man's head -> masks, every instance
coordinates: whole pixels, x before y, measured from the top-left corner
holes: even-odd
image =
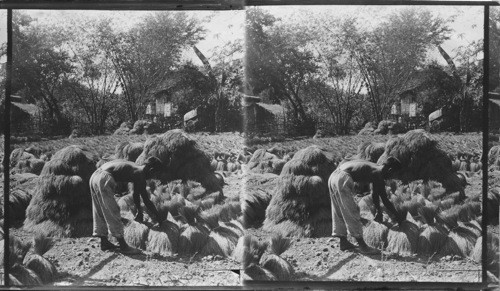
[[[396,172],[397,172],[402,169],[402,165],[400,161],[397,158],[393,157],[389,157],[384,163],[383,165],[382,172],[384,179],[392,178]]]
[[[156,157],[152,156],[154,157],[150,157],[145,161],[144,166],[144,172],[147,178],[152,178],[156,173],[160,172],[162,168],[162,164],[161,160]]]

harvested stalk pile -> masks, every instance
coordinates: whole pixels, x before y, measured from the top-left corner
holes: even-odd
[[[181,228],[181,233],[179,239],[179,250],[178,250],[180,254],[193,254],[201,251],[206,244],[208,240],[209,234],[209,230],[203,225],[199,215],[199,208],[192,206],[185,206],[180,209],[180,213],[186,220],[188,224]]]
[[[26,218],[24,223],[24,227],[27,231],[44,234],[48,236],[67,237],[87,236],[92,234],[92,223],[91,200],[89,186],[89,181],[90,177],[95,170],[95,164],[97,161],[97,156],[85,147],[77,146],[68,146],[55,154],[49,162],[45,164],[41,174],[37,181],[37,187],[26,211]]]
[[[210,165],[210,158],[198,146],[195,140],[191,138],[181,129],[171,130],[163,134],[156,137],[150,138],[145,142],[143,153],[138,158],[136,162],[140,165],[144,163],[147,158],[154,156],[158,158],[162,161],[163,167],[162,171],[159,177],[163,184],[179,179],[183,181],[192,180],[199,182],[208,191],[220,191],[222,194],[222,188]]]
[[[363,237],[366,243],[370,246],[379,249],[384,249],[387,244],[387,239],[389,228],[385,224],[374,221],[370,221],[367,225],[363,227]]]
[[[416,253],[419,233],[419,229],[415,224],[408,221],[404,221],[399,225],[393,227],[388,231],[387,238],[387,251],[404,255],[411,255]]]
[[[250,228],[252,227],[257,228],[261,226],[265,218],[266,213],[266,209],[269,204],[271,199],[271,195],[263,190],[258,189],[254,191],[245,191],[243,194],[241,206],[243,215],[243,224],[245,228]]]
[[[278,156],[263,149],[259,149],[254,152],[247,165],[248,170],[257,173],[272,173],[279,174],[283,166],[283,162]]]
[[[34,253],[28,256],[24,261],[24,265],[29,269],[33,270],[37,275],[40,279],[43,284],[47,284],[53,282],[57,275],[57,270],[54,264],[43,256],[44,254],[52,248],[54,244],[51,239],[43,235],[35,235],[33,242]]]
[[[118,144],[115,149],[115,158],[118,159],[122,159],[130,161],[135,162],[142,152],[143,150],[143,144],[141,143],[133,143],[126,141],[123,142]]]
[[[328,187],[327,183],[330,175],[336,167],[333,154],[317,146],[310,146],[296,153],[293,159],[286,163],[279,178],[275,192],[266,210],[266,217],[263,225],[263,229],[271,232],[280,233],[286,236],[294,235],[304,237],[318,237],[331,235],[331,207]]]
[[[17,162],[16,166],[12,169],[12,173],[14,174],[31,173],[38,175],[40,174],[46,162],[40,159],[32,158],[30,159],[23,159]]]
[[[361,159],[376,163],[380,157],[384,152],[385,148],[385,144],[384,143],[372,142],[365,142],[358,146],[357,153],[355,156],[356,159]]]
[[[152,252],[162,255],[166,256],[170,256],[177,253],[180,233],[180,229],[175,223],[165,220],[157,228],[153,228],[149,230],[147,243],[146,250]]]
[[[426,183],[430,180],[441,182],[448,192],[461,191],[465,196],[463,187],[460,180],[453,170],[451,160],[446,152],[440,146],[438,140],[429,133],[419,129],[410,131],[400,137],[391,138],[386,144],[384,152],[377,163],[382,164],[391,156],[397,158],[402,164],[403,170],[396,174],[396,178],[402,180],[405,184],[411,181],[422,179]]]
[[[271,272],[276,279],[282,281],[289,281],[293,278],[294,272],[293,266],[287,261],[280,256],[284,252],[290,247],[290,240],[278,234],[271,237],[269,245],[270,253],[263,255],[260,261],[260,265],[265,269]]]

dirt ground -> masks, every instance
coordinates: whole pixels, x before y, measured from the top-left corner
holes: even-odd
[[[482,282],[481,265],[467,258],[451,257],[431,258],[424,256],[403,257],[396,255],[389,255],[367,256],[354,252],[340,251],[338,238],[329,237],[320,238],[292,238],[290,248],[281,256],[292,264],[296,273],[294,277],[296,281],[368,281],[421,282]],[[253,187],[268,191],[272,191],[275,186],[269,174],[264,175],[256,174],[248,174],[247,179]],[[478,174],[468,180],[470,184],[466,189],[466,193],[481,191],[481,178]],[[262,240],[267,240],[272,234],[260,229],[248,229],[247,232],[256,236]]]
[[[240,276],[231,270],[239,271],[240,263],[231,259],[214,256],[172,257],[164,257],[144,251],[142,255],[128,256],[115,252],[101,252],[98,239],[89,237],[81,238],[65,238],[57,240],[54,247],[44,255],[55,264],[59,273],[57,279],[52,285],[57,286],[236,286],[240,285]],[[224,194],[228,196],[239,195],[242,185],[242,179],[234,174],[226,178],[227,184],[224,188]],[[10,233],[25,241],[31,240],[32,236],[20,228],[12,228]]]

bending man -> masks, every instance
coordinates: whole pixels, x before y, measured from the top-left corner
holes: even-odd
[[[363,183],[372,183],[373,188],[372,195],[376,210],[375,220],[381,222],[382,220],[382,212],[380,208],[380,197],[385,206],[394,216],[398,222],[406,220],[399,215],[387,196],[385,188],[385,180],[391,178],[393,173],[397,171],[401,168],[401,164],[397,159],[390,157],[383,166],[364,160],[352,160],[339,165],[337,169],[332,173],[329,179],[328,184],[331,201],[332,215],[332,235],[340,238],[340,249],[344,250],[357,248],[347,240],[347,231],[357,240],[361,253],[368,254],[377,254],[378,250],[370,247],[364,242],[359,208],[354,199],[354,182]]]
[[[146,190],[146,180],[152,178],[156,172],[160,169],[161,161],[155,157],[148,158],[143,166],[139,166],[132,162],[124,160],[115,160],[105,163],[95,171],[90,180],[90,186],[93,208],[93,236],[101,237],[101,250],[111,250],[119,247],[108,241],[108,231],[118,240],[120,251],[126,254],[136,254],[141,252],[129,246],[124,239],[124,227],[121,220],[120,209],[114,197],[116,184],[118,182],[132,182],[134,185],[133,200],[137,208],[137,213],[135,220],[139,222],[143,222],[143,215],[140,203],[140,197],[142,197],[144,204],[153,215],[153,219],[161,223],[162,219],[150,199]]]

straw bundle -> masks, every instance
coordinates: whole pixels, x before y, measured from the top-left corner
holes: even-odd
[[[57,275],[57,271],[55,265],[44,257],[43,256],[47,251],[51,249],[53,245],[53,241],[49,238],[43,235],[36,235],[34,238],[34,247],[35,253],[31,255],[25,260],[24,265],[29,269],[35,272],[40,279],[43,284],[47,284],[53,281]]]
[[[440,251],[440,255],[455,255],[465,257],[467,257],[473,249],[475,245],[477,238],[473,231],[463,227],[456,227],[449,232],[448,237],[444,245]]]
[[[129,220],[126,224],[124,230],[124,238],[127,243],[136,248],[139,248],[145,250],[148,241],[148,237],[150,229],[146,225],[137,222],[133,220]]]
[[[243,273],[241,279],[243,282],[252,280],[265,281],[275,281],[276,277],[268,270],[256,264],[252,264],[245,268]]]
[[[31,197],[28,193],[20,189],[16,189],[12,190],[9,196],[10,219],[13,221],[22,220],[25,218],[26,209],[30,203]]]
[[[32,173],[38,175],[40,174],[46,162],[40,159],[32,158],[30,159],[23,159],[19,161],[13,169],[13,173]]]
[[[380,157],[384,152],[385,145],[384,143],[370,142],[363,142],[362,144],[358,146],[357,153],[355,157],[357,159],[361,159],[376,163]]]
[[[10,274],[14,278],[13,282],[16,283],[20,282],[20,285],[25,286],[37,286],[42,285],[42,281],[34,271],[27,268],[22,265],[18,264],[15,264],[10,270]]]
[[[487,240],[487,248],[486,253],[487,260],[484,265],[488,270],[496,274],[497,274],[499,266],[498,264],[499,260],[499,247],[498,236],[493,233],[488,233]],[[470,254],[471,259],[478,263],[482,263],[482,243],[483,237],[479,237],[476,242],[474,248]]]
[[[143,144],[141,143],[132,143],[128,141],[126,141],[119,143],[115,148],[115,158],[118,159],[122,159],[130,161],[135,162],[139,156],[142,152],[143,148]]]
[[[387,245],[387,239],[389,228],[385,224],[374,221],[370,221],[367,225],[363,227],[363,237],[366,243],[370,246],[375,248],[382,249]]]
[[[263,257],[261,263],[265,270],[270,271],[277,280],[282,281],[289,281],[293,278],[294,272],[293,266],[288,262],[286,260],[275,254],[268,254]]]
[[[9,162],[11,163],[9,164],[10,168],[12,168],[16,166],[19,162],[19,161],[32,159],[36,159],[36,157],[32,154],[27,152],[22,148],[16,148],[11,151]]]
[[[191,138],[182,130],[177,129],[168,131],[165,133],[156,137],[150,138],[145,142],[143,152],[138,158],[136,162],[142,165],[146,159],[152,156],[159,158],[162,162],[163,166],[162,172],[159,176],[160,180],[164,183],[175,180],[180,179],[184,181],[191,180],[199,182],[208,192],[219,191],[223,191],[210,165],[210,159],[207,154],[202,151],[198,146],[195,140]]]
[[[273,173],[278,174],[277,170],[274,169],[273,164],[275,160],[279,160],[278,156],[268,152],[264,149],[259,149],[255,151],[247,164],[248,170],[255,173]]]
[[[447,230],[443,227],[439,225],[427,225],[423,230],[418,237],[418,249],[419,253],[422,253],[427,255],[431,255],[437,253],[444,245],[446,241],[447,237]]]
[[[35,232],[40,231],[49,236],[75,236],[87,233],[81,233],[82,230],[92,229],[91,200],[88,188],[88,180],[84,181],[81,176],[49,175],[45,175],[38,178],[38,186],[30,203],[26,210],[26,219],[24,225],[26,230]],[[44,227],[36,225],[44,223]]]
[[[408,221],[404,221],[399,225],[395,226],[389,229],[387,236],[387,251],[404,255],[410,255],[416,253],[418,240],[419,231],[418,227],[414,224]]]
[[[243,193],[241,207],[243,215],[243,224],[247,229],[252,227],[257,228],[261,226],[265,218],[266,213],[266,209],[271,199],[271,195],[265,191],[258,189],[255,191],[248,190]]]
[[[311,146],[297,152],[292,160],[286,163],[278,180],[275,193],[272,197],[269,205],[266,210],[266,217],[264,223],[264,230],[269,231],[280,227],[280,232],[287,236],[293,233],[305,236],[326,236],[330,235],[331,229],[331,206],[327,182],[331,173],[335,168],[334,154],[316,146]]]
[[[200,216],[200,211],[199,207],[187,205],[179,209],[180,215],[185,218],[187,224],[184,229],[181,229],[181,233],[179,239],[179,253],[184,254],[193,254],[198,252],[202,250],[202,249],[208,241],[209,231],[206,227],[201,224],[202,220]]]
[[[206,244],[201,251],[201,255],[219,255],[224,257],[228,257],[232,254],[235,247],[238,242],[238,235],[230,229],[223,227],[218,227],[213,229],[209,236]]]
[[[157,253],[161,255],[168,256],[172,255],[177,252],[180,233],[180,228],[174,223],[167,220],[164,220],[159,227],[150,229],[149,231],[146,249],[146,251]]]
[[[441,182],[448,192],[459,191],[463,192],[463,188],[458,178],[452,168],[451,160],[444,150],[442,150],[437,139],[427,132],[423,130],[413,130],[400,137],[391,138],[386,144],[384,152],[377,163],[382,164],[391,156],[396,158],[402,163],[403,169],[398,173],[396,173],[396,177],[406,183],[417,180],[423,179],[425,184],[429,180],[435,180]]]

